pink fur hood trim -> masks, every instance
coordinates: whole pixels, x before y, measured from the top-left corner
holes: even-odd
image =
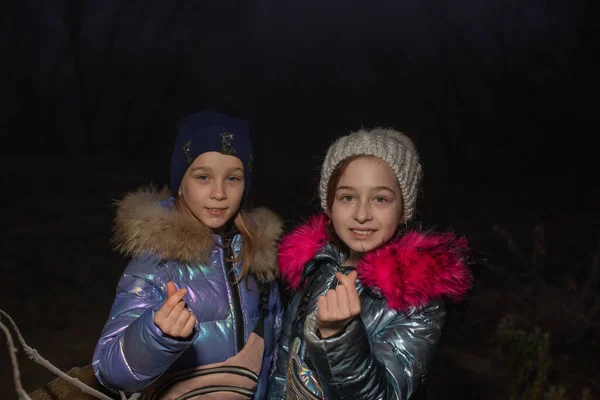
[[[410,230],[401,236],[364,255],[356,267],[362,285],[378,290],[387,300],[389,307],[396,310],[405,311],[412,307],[424,306],[436,298],[442,297],[452,302],[460,302],[472,284],[472,276],[466,264],[466,258],[469,250],[466,239],[453,233],[425,232]],[[312,217],[284,237],[279,246],[278,264],[283,279],[292,290],[298,290],[302,283],[302,276],[305,264],[313,258],[328,241],[327,228],[328,217],[322,213]]]

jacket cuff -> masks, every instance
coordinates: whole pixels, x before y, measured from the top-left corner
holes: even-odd
[[[191,346],[198,336],[199,329],[197,320],[194,332],[188,340],[177,339],[164,334],[154,322],[155,313],[162,306],[163,302],[156,304],[153,308],[147,310],[126,329],[123,336],[123,355],[131,369],[141,379],[152,379],[157,377],[166,371],[187,348]]]
[[[369,339],[362,318],[358,317],[348,324],[341,333],[325,339],[320,339],[317,333],[316,316],[316,311],[306,317],[304,328],[304,337],[306,341],[307,351],[322,381],[328,385],[339,385],[343,383],[360,380],[360,376],[368,369],[371,359]]]

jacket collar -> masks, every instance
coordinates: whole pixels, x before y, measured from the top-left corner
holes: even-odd
[[[407,230],[376,249],[365,254],[356,266],[359,278],[362,284],[381,293],[386,298],[390,308],[403,311],[427,304],[436,298],[443,297],[453,302],[461,301],[472,284],[472,276],[467,266],[468,246],[466,239],[449,232],[440,233],[431,231]],[[327,230],[328,217],[324,214],[319,214],[310,218],[283,238],[279,247],[278,265],[283,279],[291,290],[299,290],[304,284],[303,276],[305,267],[309,261],[318,256],[329,242]]]
[[[113,241],[119,251],[126,256],[133,257],[149,254],[156,255],[163,260],[175,260],[186,263],[206,263],[215,244],[215,234],[205,225],[189,219],[174,211],[170,191],[166,188],[160,191],[152,187],[144,187],[127,195],[117,203],[117,209]],[[254,257],[249,271],[261,281],[271,281],[279,275],[276,265],[277,251],[277,243],[282,231],[282,223],[279,217],[266,208],[258,208],[247,214],[257,232]]]

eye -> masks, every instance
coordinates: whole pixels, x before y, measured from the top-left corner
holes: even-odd
[[[387,198],[383,196],[376,196],[375,198],[375,202],[379,203],[383,203],[388,202]]]
[[[227,178],[228,181],[233,182],[241,182],[242,178],[235,176],[231,176]]]
[[[350,202],[354,200],[354,196],[350,195],[343,195],[340,199],[341,201]]]
[[[210,178],[206,175],[199,175],[195,177],[197,178],[195,179],[202,181],[206,181]]]

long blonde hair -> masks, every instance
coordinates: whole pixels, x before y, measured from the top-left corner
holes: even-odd
[[[253,227],[244,210],[240,209],[236,214],[233,220],[233,222],[243,239],[241,249],[238,256],[228,261],[237,262],[241,261],[242,265],[240,276],[235,283],[238,283],[243,280],[247,280],[252,262],[253,262],[256,250],[256,244],[258,240],[258,230]],[[184,198],[179,194],[175,199],[174,205],[175,210],[186,216],[194,219],[199,223],[203,223],[195,217],[189,208]]]

